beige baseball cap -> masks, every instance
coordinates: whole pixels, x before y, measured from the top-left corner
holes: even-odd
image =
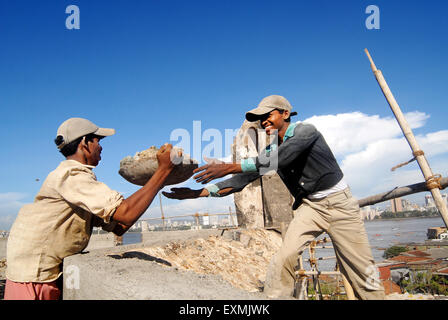
[[[79,138],[89,134],[94,134],[100,136],[110,136],[115,134],[115,129],[101,128],[96,125],[90,121],[86,119],[82,118],[70,118],[62,123],[59,127],[57,131],[57,136],[61,136],[63,139],[57,138],[58,141],[57,144],[58,149],[62,149],[66,145],[70,143]]]
[[[272,95],[264,98],[259,104],[257,108],[253,109],[246,113],[246,119],[251,122],[254,122],[260,120],[260,117],[276,109],[283,110],[288,110],[291,116],[297,115],[297,112],[291,112],[292,107],[288,100],[282,96],[276,95]]]

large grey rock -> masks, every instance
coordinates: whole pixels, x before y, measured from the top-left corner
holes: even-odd
[[[157,153],[159,149],[153,146],[148,149],[135,154],[134,157],[128,156],[124,158],[120,161],[120,165],[119,174],[128,181],[134,184],[142,186],[151,178],[158,168]],[[190,158],[189,154],[184,154],[182,158],[173,158],[173,160],[176,165],[175,167],[167,179],[165,185],[174,185],[188,180],[193,174],[194,169],[198,168],[198,164],[196,160]],[[174,155],[180,149],[173,147]]]
[[[263,206],[265,213],[265,227],[271,227],[281,229],[282,225],[285,229],[289,224],[293,217],[293,213],[292,206],[294,202],[294,199],[278,174],[266,175],[262,177]]]
[[[238,223],[241,228],[263,228],[264,226],[263,199],[262,194],[261,179],[256,179],[241,191],[234,194],[234,200]],[[260,138],[260,131],[261,127],[258,122],[252,122],[244,121],[235,138],[232,150],[233,161],[238,163],[243,159],[258,156],[258,141]]]
[[[282,229],[288,226],[293,217],[292,205],[294,200],[289,191],[279,176],[276,172],[271,171],[270,173],[265,175],[249,184],[240,192],[234,193],[234,199],[238,221],[238,225],[243,228],[273,228]],[[237,162],[250,157],[254,157],[270,143],[270,138],[261,127],[259,122],[252,122],[244,121],[238,133],[232,146],[233,161]]]

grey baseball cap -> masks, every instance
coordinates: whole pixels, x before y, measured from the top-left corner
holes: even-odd
[[[66,145],[70,143],[79,138],[89,134],[93,134],[104,137],[109,136],[115,134],[115,129],[101,128],[96,125],[90,121],[86,119],[82,118],[70,118],[62,123],[59,127],[57,131],[57,136],[61,136],[63,139],[57,138],[57,145],[58,149],[62,149]]]
[[[288,100],[282,96],[276,95],[270,95],[272,96],[265,97],[259,104],[257,108],[251,110],[246,113],[246,119],[251,122],[254,122],[260,120],[260,117],[276,109],[283,110],[288,110],[291,116],[297,115],[297,112],[292,112],[292,107]]]

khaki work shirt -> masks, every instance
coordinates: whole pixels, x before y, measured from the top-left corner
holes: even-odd
[[[112,215],[123,200],[123,196],[97,180],[92,170],[94,166],[84,165],[74,160],[65,160],[53,171],[49,174],[35,198],[34,202],[22,207],[10,231],[7,246],[7,266],[6,275],[7,279],[17,282],[50,282],[56,280],[62,273],[60,266],[65,257],[78,253],[87,247],[93,226],[100,227],[110,232],[117,223],[110,221]]]

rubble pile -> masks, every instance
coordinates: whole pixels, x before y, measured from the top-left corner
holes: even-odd
[[[206,239],[198,239],[190,241],[176,241],[160,247],[150,247],[141,249],[142,252],[160,259],[170,262],[172,266],[182,270],[190,270],[200,274],[210,274],[219,275],[235,287],[243,289],[250,292],[256,292],[260,290],[265,279],[267,267],[273,254],[280,248],[282,240],[280,234],[276,232],[262,229],[246,229],[248,230],[228,231],[222,236],[211,236]]]

